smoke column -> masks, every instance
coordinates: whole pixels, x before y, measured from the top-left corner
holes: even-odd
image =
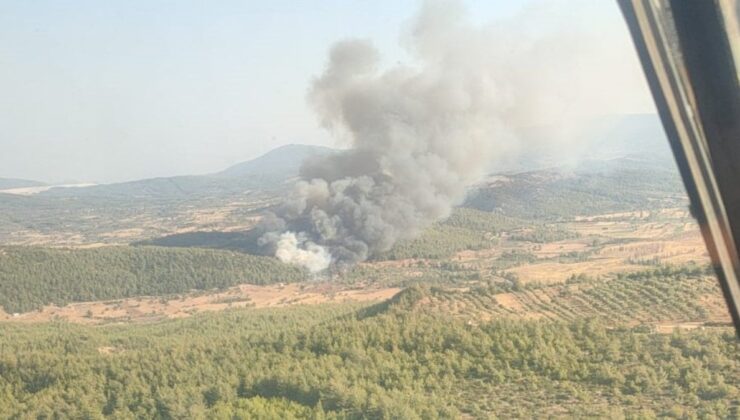
[[[535,36],[527,32],[527,25],[475,28],[466,23],[462,9],[457,2],[426,2],[404,41],[414,59],[414,66],[397,66],[381,71],[379,52],[366,40],[349,40],[337,43],[331,50],[327,69],[312,85],[309,98],[323,126],[351,144],[348,151],[304,163],[294,194],[275,214],[265,219],[260,243],[281,260],[302,265],[316,273],[332,264],[353,264],[391,248],[397,241],[413,237],[430,224],[449,215],[453,207],[464,199],[466,187],[479,180],[490,167],[494,153],[500,159],[513,153],[517,144],[513,126],[529,123],[527,115],[552,115],[561,100],[571,98],[578,92],[579,62],[573,63],[557,44],[562,38],[547,34]],[[553,73],[542,72],[541,64],[558,63]],[[583,54],[588,42],[580,42],[578,54]]]

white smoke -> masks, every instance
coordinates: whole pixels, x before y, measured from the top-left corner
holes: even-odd
[[[312,273],[320,272],[328,268],[331,263],[331,256],[326,249],[304,238],[299,238],[294,232],[286,232],[281,234],[277,242],[277,248],[275,252],[275,256],[282,261],[286,263],[299,265],[305,267]]]
[[[351,264],[390,249],[398,240],[411,238],[437,220],[447,217],[453,207],[463,201],[467,186],[479,180],[493,161],[511,158],[522,147],[517,136],[518,127],[554,120],[574,109],[579,95],[597,86],[586,83],[594,79],[593,70],[574,57],[609,46],[591,44],[587,37],[577,38],[577,31],[553,32],[537,25],[538,19],[518,19],[520,26],[503,23],[496,26],[474,27],[467,22],[458,1],[428,1],[424,5],[404,43],[415,58],[414,67],[400,65],[381,71],[379,54],[368,40],[348,40],[337,43],[331,50],[327,69],[314,83],[308,96],[324,127],[351,143],[348,151],[304,163],[295,192],[269,221],[260,243],[268,245],[281,260],[303,265],[314,271],[328,266],[329,256],[338,264]],[[571,54],[563,46],[576,45]]]

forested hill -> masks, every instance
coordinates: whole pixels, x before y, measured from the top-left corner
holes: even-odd
[[[0,248],[0,306],[7,312],[26,312],[48,304],[64,305],[72,302],[102,300],[141,296],[155,296],[228,287],[243,283],[262,284],[299,281],[305,279],[304,273],[294,266],[285,265],[273,258],[255,256],[219,250],[187,249],[149,247],[110,247],[72,250],[25,247]]]

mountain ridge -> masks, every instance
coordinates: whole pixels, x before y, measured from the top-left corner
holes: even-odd
[[[497,163],[489,168],[490,173],[507,173],[554,168],[564,168],[581,171],[599,171],[607,167],[626,163],[625,159],[634,159],[637,164],[664,168],[675,171],[675,165],[658,117],[653,114],[603,116],[580,125],[571,133],[566,126],[545,125],[531,128],[522,132],[523,142],[529,145],[525,153],[516,158]],[[217,172],[200,175],[186,175],[151,178],[118,183],[72,188],[53,187],[38,194],[46,196],[79,197],[93,197],[108,196],[134,198],[183,198],[244,193],[251,190],[273,190],[285,187],[289,180],[298,176],[302,164],[306,159],[330,155],[340,150],[327,147],[293,143],[277,147],[253,159],[235,164]],[[570,147],[560,147],[560,141],[567,143]]]
[[[50,196],[129,196],[135,198],[180,198],[243,193],[250,190],[279,188],[288,180],[297,176],[301,163],[305,158],[324,155],[336,152],[336,150],[322,146],[291,144],[278,147],[256,158],[230,166],[222,171],[201,175],[186,175],[150,178],[119,183],[97,185],[73,190],[65,188],[53,188],[40,194]]]

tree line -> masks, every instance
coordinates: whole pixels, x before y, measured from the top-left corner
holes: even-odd
[[[284,264],[273,258],[249,255],[230,251],[188,248],[136,247],[119,246],[88,249],[56,249],[33,247],[12,247],[0,248],[0,306],[8,313],[29,311],[48,304],[64,305],[71,302],[113,299],[140,296],[155,296],[177,294],[195,290],[205,290],[230,287],[242,283],[263,285],[281,282],[293,282],[305,279],[307,274],[294,266]]]

